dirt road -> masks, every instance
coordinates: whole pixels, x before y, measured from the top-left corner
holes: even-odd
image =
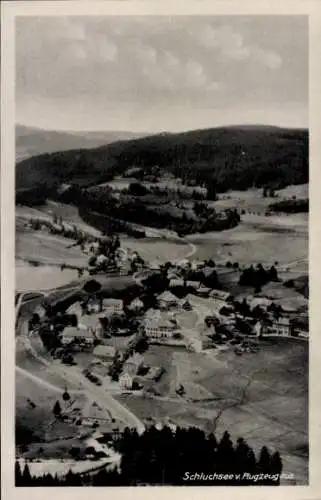
[[[105,408],[106,412],[114,414],[117,419],[122,421],[130,427],[136,428],[139,433],[143,432],[145,427],[141,421],[127,408],[122,405],[117,401],[104,389],[96,386],[87,380],[83,374],[73,367],[69,367],[58,364],[51,363],[36,352],[33,348],[28,338],[25,338],[25,343],[26,347],[31,354],[42,363],[48,367],[51,371],[56,373],[64,378],[65,377],[75,384],[76,383],[80,387],[79,391],[72,391],[75,392],[83,392],[89,400],[95,400],[99,402],[100,406]],[[56,391],[61,389],[27,372],[19,367],[16,367],[17,371],[25,375],[46,387]],[[22,341],[20,337],[20,342]]]

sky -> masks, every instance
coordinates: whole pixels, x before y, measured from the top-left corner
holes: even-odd
[[[308,19],[303,16],[157,16],[49,17],[16,17],[16,122],[49,130],[94,131],[172,132],[234,124],[264,124],[293,127],[308,127]]]

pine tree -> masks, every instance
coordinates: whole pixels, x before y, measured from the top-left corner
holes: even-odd
[[[261,470],[261,472],[265,473],[269,473],[270,471],[271,459],[269,451],[267,447],[265,446],[263,446],[261,450],[260,455],[258,462],[258,466]]]
[[[232,472],[234,469],[234,451],[233,444],[230,438],[230,434],[226,431],[225,431],[221,440],[218,445],[217,454],[218,470],[222,472]]]
[[[25,486],[29,486],[32,484],[32,480],[28,464],[26,463],[24,467],[23,473],[22,476],[22,485]]]
[[[55,416],[56,417],[60,417],[61,415],[61,407],[59,401],[57,400],[53,408],[53,413]]]
[[[280,456],[279,452],[276,452],[272,455],[270,463],[271,472],[275,474],[281,474],[283,467],[282,461]]]
[[[21,486],[22,482],[22,477],[21,468],[19,463],[18,460],[16,460],[15,465],[15,485],[16,487]]]

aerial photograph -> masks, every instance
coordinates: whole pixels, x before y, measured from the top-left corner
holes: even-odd
[[[269,15],[32,16],[15,17],[15,457],[13,464],[16,487],[227,486],[296,486],[309,484],[308,381],[309,367],[309,147],[308,88],[309,32],[307,16]]]

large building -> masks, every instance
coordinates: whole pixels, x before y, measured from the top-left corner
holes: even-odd
[[[88,329],[84,329],[70,326],[65,328],[62,333],[61,340],[62,344],[65,345],[71,344],[72,342],[76,342],[80,344],[92,345],[95,339],[95,337],[92,332]]]
[[[140,367],[142,366],[143,362],[143,357],[140,353],[135,353],[135,354],[126,360],[123,365],[123,370],[132,376],[136,375]]]
[[[170,288],[179,287],[184,287],[184,285],[185,283],[183,278],[174,278],[170,280],[169,286]]]
[[[158,296],[158,303],[160,308],[163,309],[167,309],[179,307],[180,303],[180,301],[175,295],[168,291],[164,291],[161,295]]]
[[[289,318],[281,317],[279,319],[275,320],[272,326],[272,333],[282,336],[290,336],[292,333],[292,324]]]
[[[107,315],[118,314],[122,314],[123,312],[123,299],[105,298],[102,305],[103,306],[103,310]]]
[[[133,378],[129,373],[125,372],[124,372],[120,375],[119,379],[119,383],[121,388],[124,389],[128,389],[128,390],[132,389],[133,385]]]
[[[137,297],[129,304],[128,309],[129,309],[133,311],[138,312],[144,309],[144,303]]]
[[[171,338],[176,334],[180,333],[180,329],[175,319],[167,315],[161,315],[160,317],[152,319],[145,320],[145,332],[147,337],[157,339]]]

